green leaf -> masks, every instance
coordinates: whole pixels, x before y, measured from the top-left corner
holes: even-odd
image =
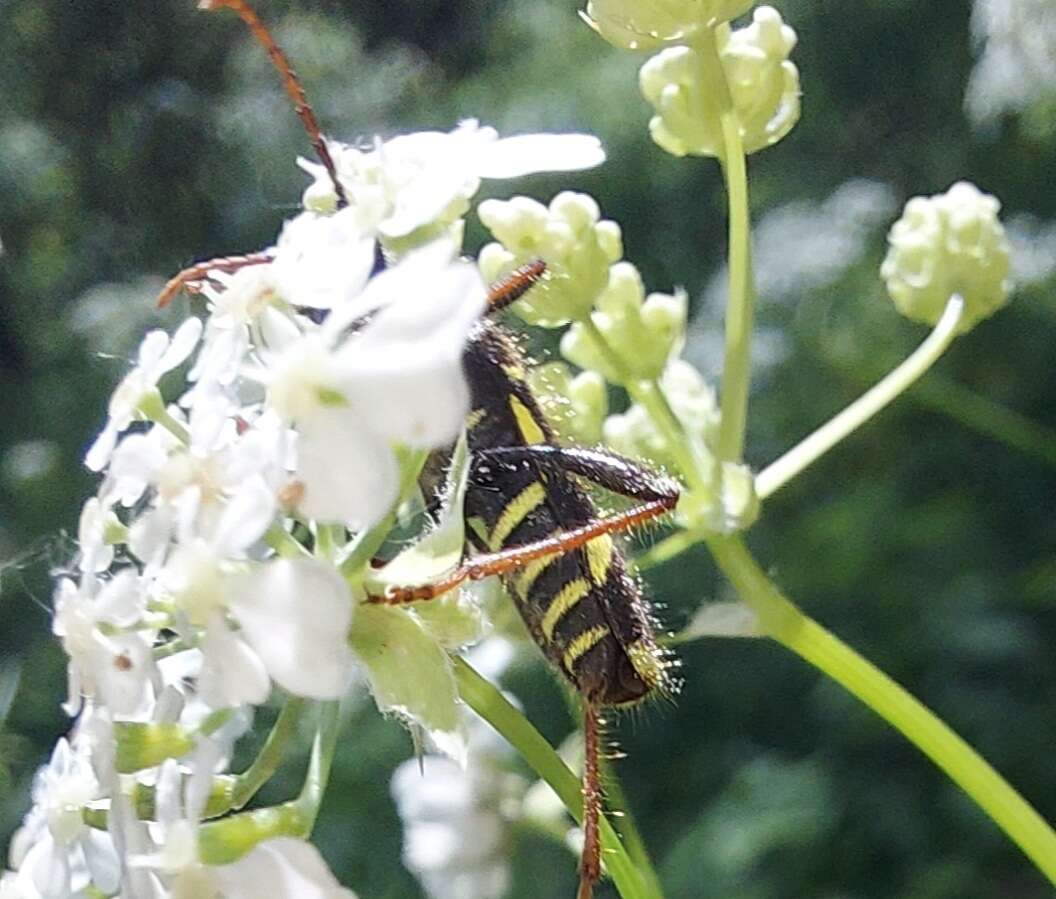
[[[456,739],[461,726],[458,693],[448,655],[416,616],[403,608],[365,604],[358,608],[350,639],[351,645],[366,670],[377,705],[382,712],[390,712],[429,731],[440,747],[445,749],[451,739]]]

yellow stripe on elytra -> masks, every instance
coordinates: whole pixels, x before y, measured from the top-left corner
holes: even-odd
[[[526,598],[535,581],[550,564],[562,555],[561,551],[532,560],[524,565],[514,580],[514,586],[516,591],[522,598]]]
[[[482,407],[472,410],[466,417],[465,425],[467,430],[471,430],[478,426],[484,418],[486,414],[486,409]]]
[[[509,404],[519,431],[525,442],[529,444],[546,443],[546,436],[541,426],[524,403],[512,392],[509,396]]]
[[[501,549],[509,537],[528,515],[542,504],[546,498],[545,486],[540,481],[534,481],[526,487],[505,506],[489,537],[489,546],[493,552]]]
[[[610,633],[608,627],[601,625],[597,625],[577,635],[569,644],[563,655],[563,663],[566,670],[571,673],[573,666],[576,662]]]
[[[541,620],[541,629],[547,640],[552,640],[554,630],[559,621],[585,596],[590,592],[591,586],[585,579],[577,578],[568,582],[554,595]]]
[[[625,651],[635,671],[644,683],[653,688],[657,687],[665,681],[665,665],[656,647],[649,644],[642,640],[638,640],[625,647]]]
[[[607,578],[612,562],[614,551],[614,544],[610,535],[603,534],[585,543],[584,549],[591,579],[597,586],[603,584]]]

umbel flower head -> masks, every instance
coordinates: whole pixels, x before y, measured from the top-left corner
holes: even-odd
[[[800,115],[800,93],[798,68],[787,58],[797,42],[795,32],[771,6],[756,8],[751,25],[733,30],[726,24],[716,30],[720,60],[737,115],[745,152],[751,153],[776,143],[792,129]],[[673,155],[722,156],[723,148],[718,105],[715,96],[716,73],[706,70],[715,63],[713,57],[686,45],[663,50],[643,65],[639,78],[642,94],[657,111],[649,126],[654,142]]]
[[[952,296],[959,295],[965,303],[958,331],[964,333],[1005,304],[1010,292],[1010,248],[998,216],[1000,204],[995,197],[983,193],[971,183],[963,181],[954,184],[946,193],[911,199],[888,234],[889,248],[880,270],[890,296],[901,313],[911,319],[932,325],[937,323]]]
[[[651,50],[671,45],[691,43],[697,34],[703,30],[733,19],[747,11],[752,5],[751,0],[589,0],[586,11],[582,15],[585,21],[610,43],[622,49]]]

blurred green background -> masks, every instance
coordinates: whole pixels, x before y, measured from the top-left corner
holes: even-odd
[[[1052,398],[1056,351],[1056,102],[1037,73],[1012,78],[1010,101],[988,94],[968,2],[783,0],[775,5],[798,31],[804,118],[786,141],[750,160],[761,286],[759,374],[750,419],[749,461],[759,468],[841,407],[921,339],[924,331],[897,317],[876,276],[886,230],[909,195],[941,191],[963,176],[998,196],[1014,229],[1021,284],[1012,306],[959,342],[920,387],[769,502],[749,541],[780,583],[812,614],[910,688],[972,743],[1051,820],[1056,820],[1056,522],[1056,405]],[[70,724],[57,705],[65,690],[64,658],[50,635],[50,577],[73,556],[78,509],[94,484],[79,462],[142,332],[186,314],[186,300],[159,318],[150,302],[162,279],[193,259],[266,247],[296,208],[305,179],[292,160],[309,149],[266,61],[233,16],[196,14],[192,0],[127,3],[74,0],[0,0],[0,534],[0,847],[27,808],[31,775]],[[1045,897],[1052,891],[1004,836],[900,736],[798,660],[766,642],[711,640],[683,646],[685,688],[675,703],[658,705],[616,724],[625,791],[672,898]],[[716,291],[724,249],[724,200],[715,163],[669,158],[650,143],[635,77],[641,58],[609,49],[576,19],[574,0],[262,0],[258,5],[293,59],[328,134],[348,140],[424,128],[448,129],[470,115],[507,132],[580,129],[598,133],[611,155],[604,169],[570,178],[535,177],[515,187],[544,199],[568,185],[590,191],[625,230],[626,256],[641,267],[652,290],[685,285],[695,306],[686,355],[711,373],[718,362]],[[319,830],[319,844],[341,879],[366,899],[422,895],[400,861],[401,830],[387,787],[392,769],[413,752],[408,735],[365,702],[353,711]],[[705,600],[729,598],[704,552],[694,551],[648,576],[668,627],[681,628]],[[513,831],[514,897],[572,895],[574,866],[567,852],[542,838]],[[505,679],[533,721],[556,742],[574,727],[561,688],[533,654],[525,653]],[[264,798],[288,796],[301,774],[295,761]],[[974,70],[975,99],[968,115],[964,95]]]

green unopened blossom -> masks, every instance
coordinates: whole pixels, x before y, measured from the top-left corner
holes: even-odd
[[[888,235],[889,249],[880,270],[890,295],[900,312],[911,319],[933,325],[938,321],[952,295],[959,294],[965,305],[958,332],[964,333],[1005,304],[1010,296],[1010,248],[998,216],[1000,201],[963,180],[955,184],[945,193],[927,197],[915,197],[906,204],[902,217],[893,225]]]
[[[595,300],[608,283],[610,265],[622,257],[622,239],[619,227],[615,222],[600,219],[598,204],[587,194],[563,191],[554,197],[548,207],[528,197],[515,197],[508,201],[488,200],[480,204],[478,211],[481,220],[499,242],[486,245],[479,254],[479,265],[486,280],[494,281],[526,262],[541,258],[547,263],[547,278],[512,308],[527,322],[544,327],[556,327],[588,316]]]
[[[709,448],[717,438],[719,425],[719,408],[714,391],[691,364],[680,359],[673,359],[659,380],[667,400],[690,440],[704,456],[710,455]],[[624,413],[608,416],[603,427],[605,442],[621,454],[642,459],[677,471],[674,455],[665,437],[657,427],[648,412],[637,404],[632,404]]]
[[[695,530],[702,529],[718,533],[729,534],[744,530],[751,526],[759,516],[760,502],[755,489],[755,477],[745,464],[729,461],[711,460],[712,472],[708,489],[704,490],[686,491],[680,499],[675,513],[685,527]]]
[[[581,368],[599,371],[612,383],[620,383],[629,377],[635,380],[651,380],[660,376],[670,358],[680,347],[683,340],[687,313],[687,297],[683,291],[672,295],[655,293],[646,298],[644,286],[638,270],[630,262],[622,262],[612,266],[608,286],[597,299],[591,320],[623,363],[619,372],[613,369],[583,326],[577,323],[568,330],[561,341],[561,354]]]
[[[657,111],[649,125],[654,142],[674,155],[723,156],[723,147],[716,88],[721,74],[726,75],[746,154],[772,145],[786,135],[798,120],[800,112],[800,91],[798,70],[788,57],[796,42],[796,34],[772,7],[757,7],[751,25],[735,30],[724,24],[715,31],[723,74],[708,69],[716,64],[713,56],[695,48],[682,46],[665,49],[644,64],[639,77],[641,92]]]
[[[182,757],[195,747],[195,741],[180,724],[167,722],[114,722],[113,732],[116,748],[115,762],[117,771],[121,773],[131,773],[156,766],[166,759]]]
[[[703,30],[741,15],[751,7],[751,0],[589,0],[583,19],[608,42],[621,49],[642,50],[658,49],[666,45],[691,43],[696,35]]]
[[[608,401],[604,377],[596,371],[585,371],[573,376],[569,367],[560,361],[534,367],[529,374],[529,380],[533,393],[539,401],[545,415],[561,438],[572,443],[588,446],[600,443],[602,439],[602,427],[608,408]]]

